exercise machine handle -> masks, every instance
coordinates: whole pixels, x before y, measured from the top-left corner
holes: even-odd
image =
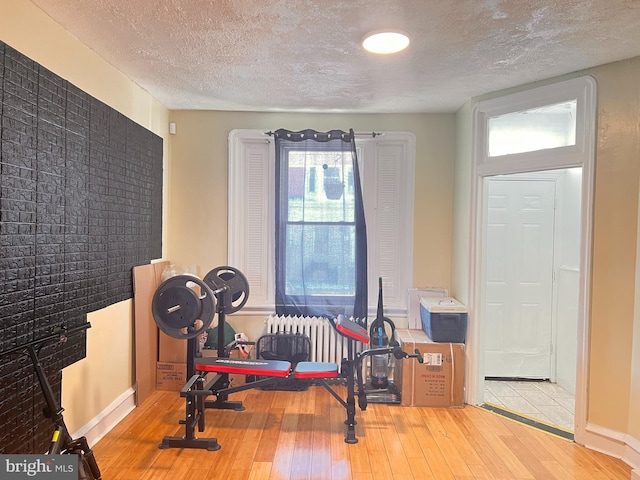
[[[395,358],[400,359],[404,359],[415,358],[418,362],[422,364],[424,361],[424,359],[421,353],[418,349],[415,349],[413,354],[410,354],[407,352],[402,351],[399,347],[395,347],[397,348],[394,348],[394,354]]]
[[[65,326],[60,326],[54,327],[52,333],[46,336],[20,345],[0,352],[0,357],[23,350],[24,349],[38,345],[41,347],[45,344],[55,340],[60,343],[66,342],[68,336],[85,330],[91,327],[91,323],[87,322],[79,326],[68,328]]]

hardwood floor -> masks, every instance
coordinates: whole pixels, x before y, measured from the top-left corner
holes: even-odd
[[[93,447],[104,480],[129,479],[161,479],[170,480],[193,479],[317,479],[326,480],[349,479],[560,479],[630,479],[632,469],[623,462],[475,407],[466,406],[462,409],[436,409],[371,403],[365,412],[357,411],[359,444],[345,444],[345,409],[321,387],[310,387],[306,392],[291,392],[249,390],[230,397],[243,401],[247,410],[241,412],[208,409],[206,413],[206,429],[198,437],[216,437],[223,448],[215,452],[193,449],[159,449],[158,445],[164,436],[183,436],[185,428],[177,423],[184,415],[184,401],[177,392],[156,391],[143,405],[136,409]]]

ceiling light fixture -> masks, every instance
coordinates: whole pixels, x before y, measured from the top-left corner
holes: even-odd
[[[370,52],[380,54],[390,54],[399,52],[408,47],[410,40],[406,34],[397,30],[378,30],[367,34],[363,40],[362,43],[364,49]]]

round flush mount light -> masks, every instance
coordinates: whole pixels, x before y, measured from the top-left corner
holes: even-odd
[[[380,54],[390,54],[399,52],[405,49],[409,45],[410,41],[406,34],[397,30],[379,30],[367,34],[363,40],[362,44],[364,49],[370,52]]]

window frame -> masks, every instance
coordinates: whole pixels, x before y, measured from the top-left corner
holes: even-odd
[[[406,316],[408,291],[413,285],[413,244],[416,140],[413,132],[381,132],[374,135],[357,135],[356,144],[363,192],[368,244],[368,306],[369,316],[375,315],[378,295],[378,276],[383,277],[385,316]],[[247,277],[250,287],[249,299],[242,311],[243,315],[266,315],[275,313],[275,142],[264,130],[248,129],[234,129],[229,133],[228,186],[228,264],[241,270]],[[262,243],[255,251],[248,245],[249,239],[259,231],[264,235]],[[389,183],[392,189],[386,193],[378,189]],[[390,198],[395,204],[388,205]]]
[[[474,147],[475,168],[478,175],[489,175],[503,173],[514,173],[531,170],[534,164],[536,169],[549,170],[556,168],[568,168],[582,165],[585,152],[590,148],[588,137],[585,133],[589,125],[589,112],[587,107],[589,103],[588,92],[581,88],[582,79],[572,79],[555,85],[541,87],[521,92],[504,97],[499,97],[482,102],[482,107],[475,106],[474,135],[483,141],[476,141]],[[488,156],[488,124],[490,118],[550,105],[566,102],[571,100],[576,100],[576,135],[575,144],[567,146],[504,155]]]

